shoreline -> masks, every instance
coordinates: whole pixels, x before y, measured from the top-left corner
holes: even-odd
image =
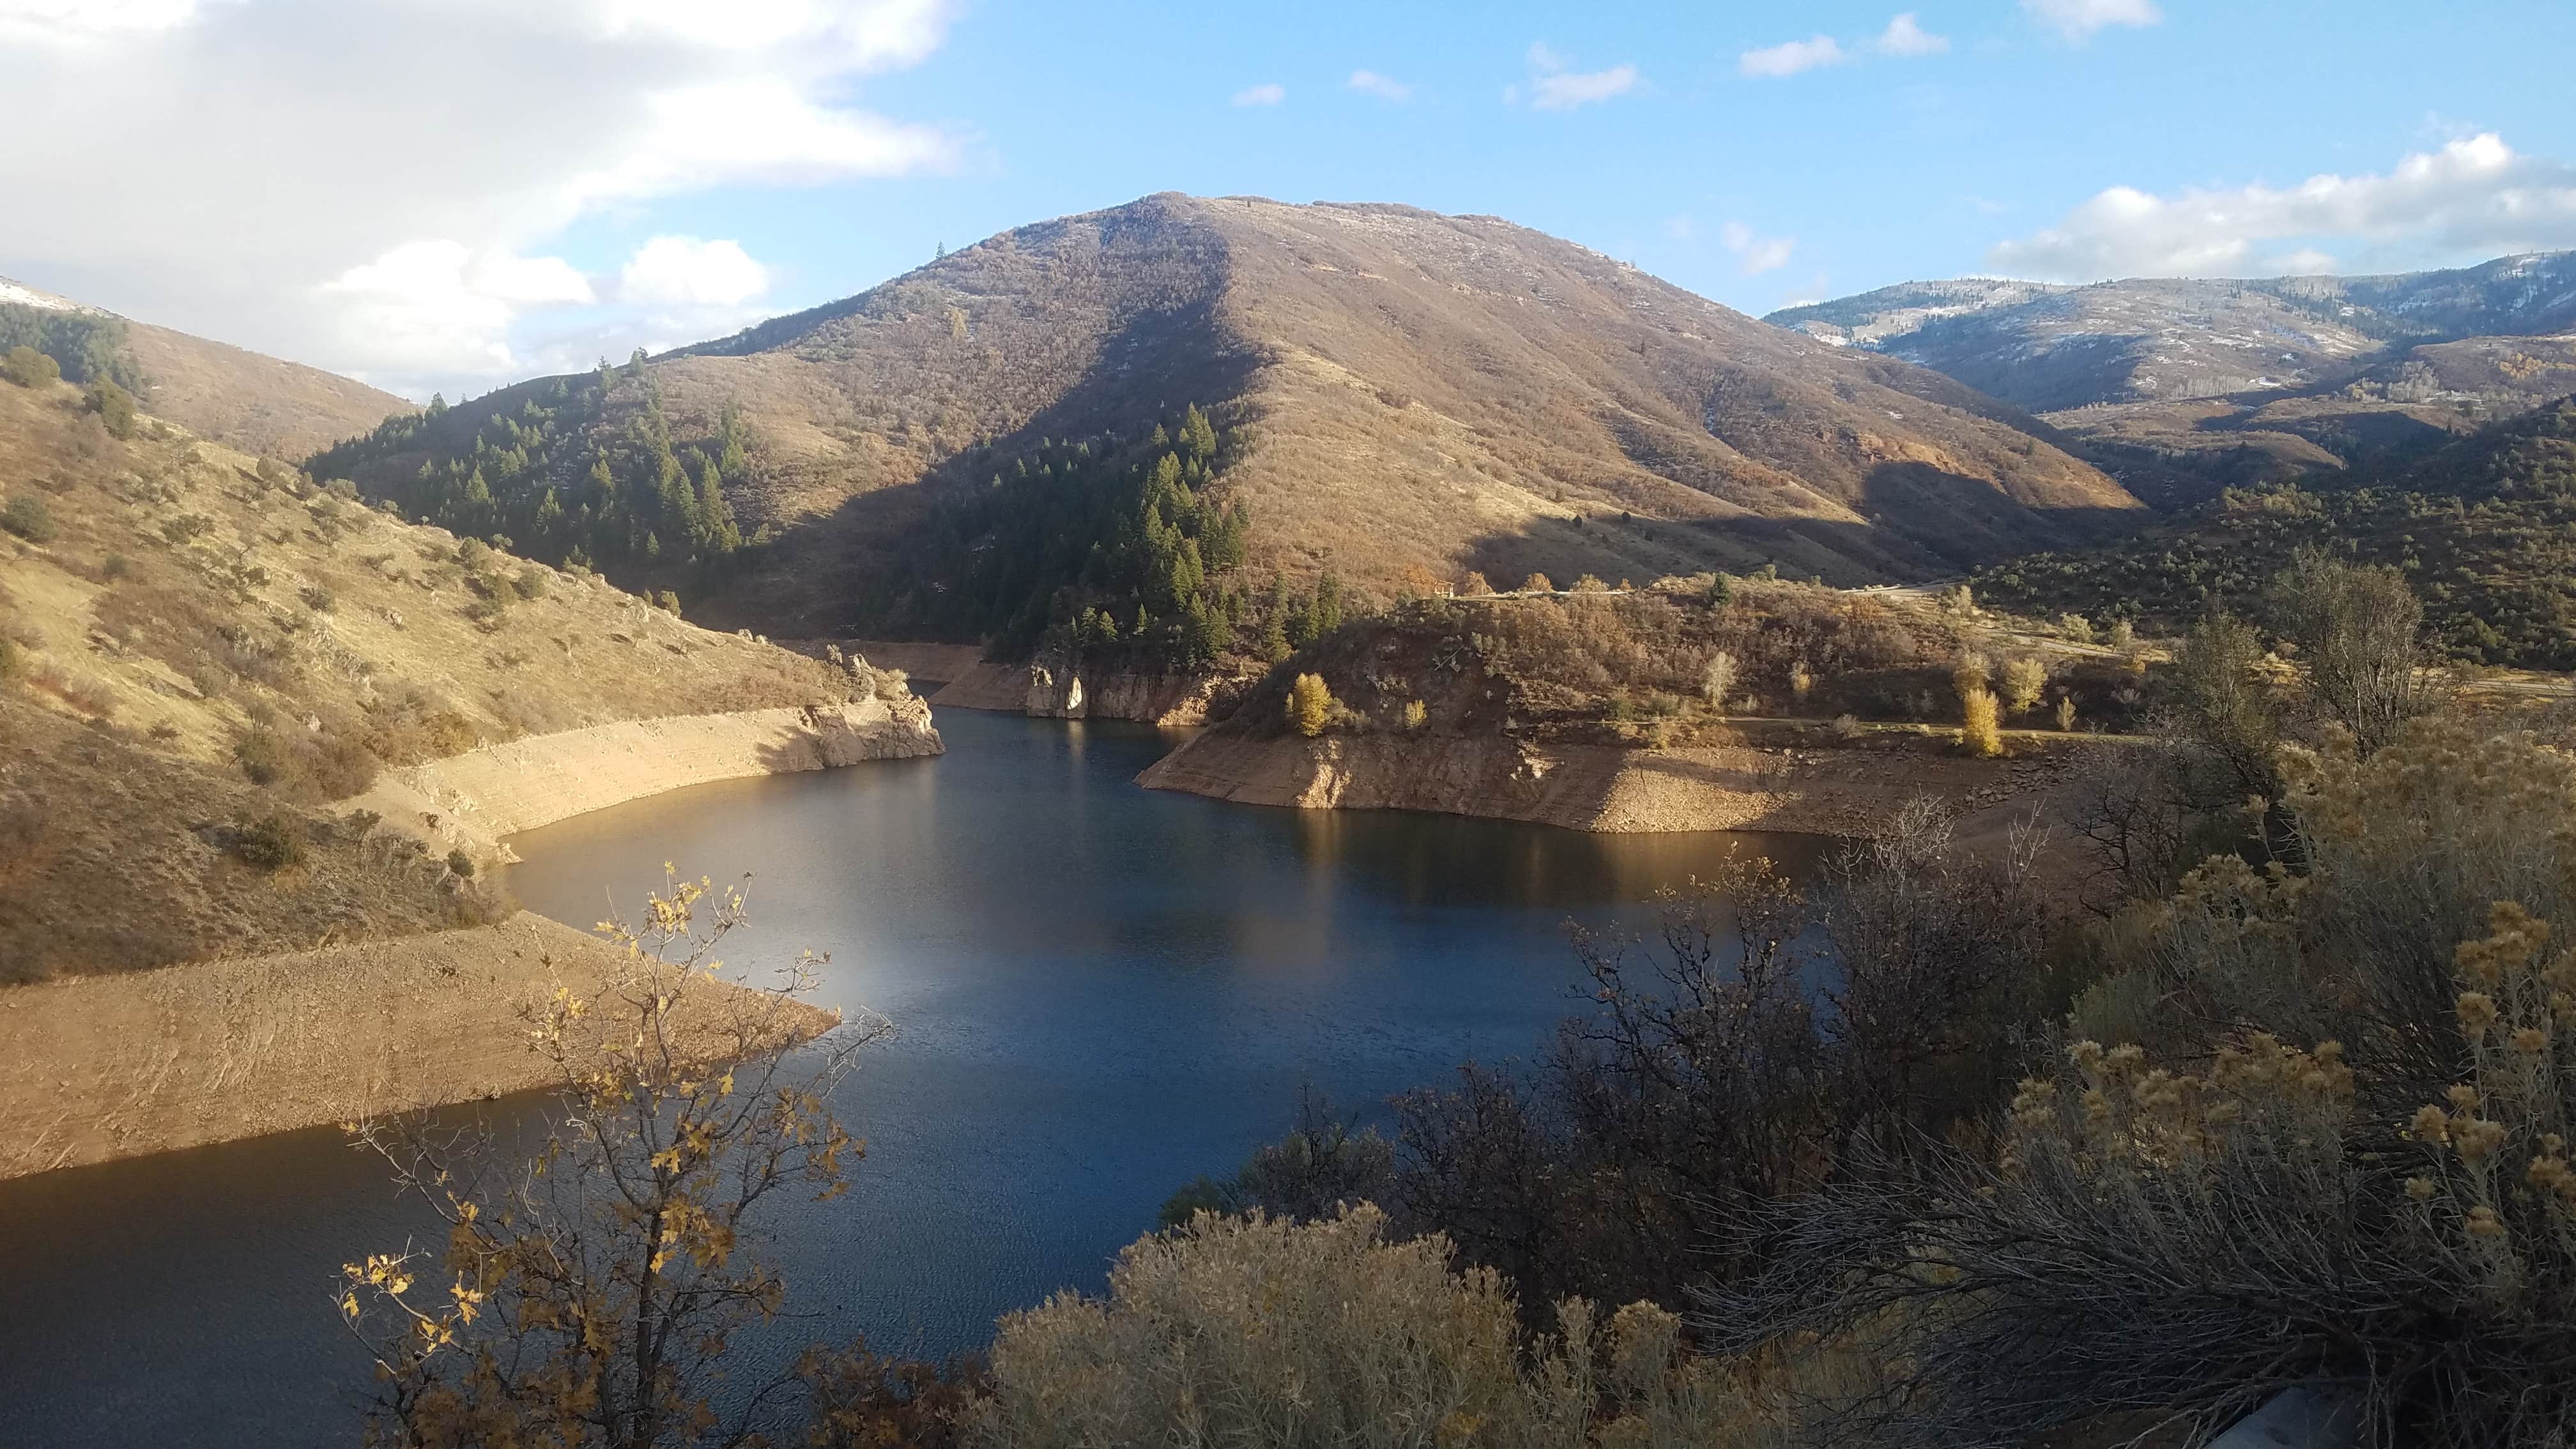
[[[559,985],[590,996],[624,959],[619,947],[525,910],[499,924],[267,956],[185,964],[146,972],[67,978],[0,992],[0,1138],[0,1179],[500,1096],[558,1084],[554,1063],[532,1049],[522,1008],[539,1004]],[[807,1036],[829,1028],[834,1014],[808,1007]]]
[[[119,973],[77,976],[0,990],[0,1179],[379,1115],[479,1100],[553,1084],[551,1065],[530,1049],[520,1009],[545,1000],[559,983],[583,992],[623,957],[597,936],[523,910],[498,924]],[[944,753],[928,704],[910,699],[629,721],[523,739],[384,773],[371,789],[332,808],[378,814],[377,828],[488,859],[515,859],[503,836],[693,784]]]
[[[1305,809],[1400,809],[1539,823],[1598,833],[1762,831],[1858,838],[1872,835],[1904,800],[1928,794],[1957,804],[1967,829],[2041,803],[2063,782],[2070,765],[2057,755],[1987,760],[1887,751],[1711,746],[1651,749],[1596,745],[1539,746],[1502,738],[1351,736],[1260,738],[1211,732],[1188,741],[1136,776],[1139,785],[1235,802]]]
[[[387,770],[367,792],[335,804],[336,811],[372,810],[386,827],[417,837],[441,851],[460,848],[476,858],[515,860],[503,838],[585,813],[685,787],[722,780],[835,768],[868,761],[933,756],[945,752],[928,704],[916,697],[891,702],[875,699],[828,706],[622,721],[498,744],[417,765]]]

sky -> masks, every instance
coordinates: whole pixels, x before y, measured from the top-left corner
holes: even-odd
[[[415,398],[472,396],[515,379],[702,339],[864,289],[1002,229],[1163,192],[1407,203],[1447,213],[1491,213],[1582,243],[1751,314],[1913,279],[1987,273],[2049,280],[2407,270],[2576,245],[2576,108],[2566,101],[2576,4],[2263,0],[1933,0],[1638,4],[977,0],[0,0],[0,88],[15,119],[0,159],[0,275],[128,315],[346,373]]]

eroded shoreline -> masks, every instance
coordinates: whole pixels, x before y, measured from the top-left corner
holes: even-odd
[[[501,1095],[550,1084],[553,1067],[530,1047],[521,1007],[547,998],[557,986],[590,991],[621,961],[616,949],[583,931],[523,911],[495,926],[373,940],[274,955],[195,962],[143,972],[89,975],[0,990],[0,1178]],[[371,790],[336,808],[373,811],[387,828],[482,858],[507,855],[502,836],[692,784],[942,753],[927,704],[906,700],[630,721],[529,738],[386,773]]]
[[[1309,809],[1402,809],[1541,823],[1592,832],[1767,831],[1855,838],[1875,834],[1906,800],[1927,795],[1952,803],[1967,821],[2034,808],[2064,782],[2070,765],[2056,754],[1993,761],[1913,752],[1713,746],[1651,750],[1598,745],[1535,745],[1512,739],[1433,736],[1265,737],[1217,730],[1190,740],[1137,776],[1141,785],[1237,802]]]

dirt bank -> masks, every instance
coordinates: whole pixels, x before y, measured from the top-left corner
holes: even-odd
[[[1860,837],[1876,832],[1904,800],[1929,793],[1958,805],[1970,820],[2013,813],[2040,801],[2063,780],[2070,765],[2060,756],[1988,761],[1911,752],[1739,747],[1628,749],[1599,745],[1533,746],[1511,739],[1367,735],[1313,740],[1216,732],[1199,736],[1140,774],[1139,784],[1240,802],[1317,809],[1409,809],[1537,822],[1593,831],[1624,833],[1699,830],[1758,830]]]
[[[934,706],[1022,713],[1033,717],[1124,720],[1177,728],[1201,726],[1223,710],[1248,681],[1212,674],[1151,675],[1111,671],[1085,672],[1057,661],[1042,659],[1028,664],[979,663],[953,678],[931,698]]]
[[[944,748],[925,702],[910,698],[892,703],[875,699],[833,706],[628,721],[519,740],[385,773],[369,791],[337,808],[373,810],[389,826],[424,838],[440,851],[460,848],[477,857],[505,856],[501,837],[637,798],[716,780],[844,766],[864,761],[939,754]]]
[[[199,963],[141,973],[73,978],[0,992],[0,1178],[543,1087],[555,1081],[550,1063],[530,1049],[520,1009],[546,1001],[558,985],[589,995],[621,960],[615,947],[568,926],[523,912],[500,925],[243,960]],[[808,1027],[821,1031],[833,1018],[815,1010]]]

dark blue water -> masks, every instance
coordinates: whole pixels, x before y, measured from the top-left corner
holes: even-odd
[[[803,1343],[865,1334],[880,1347],[936,1355],[986,1342],[995,1316],[1066,1287],[1097,1290],[1116,1249],[1152,1227],[1160,1201],[1193,1175],[1224,1172],[1287,1126],[1301,1082],[1380,1122],[1386,1094],[1443,1080],[1460,1060],[1531,1054],[1574,1002],[1565,923],[1641,915],[1644,899],[1745,849],[1804,864],[1813,842],[1720,835],[1613,837],[1444,816],[1276,811],[1143,790],[1130,781],[1171,742],[1150,729],[944,712],[945,758],[707,786],[600,812],[520,837],[509,883],[530,908],[585,927],[659,884],[665,860],[688,875],[751,876],[752,923],[722,953],[734,966],[827,950],[823,1002],[885,1013],[898,1027],[833,1099],[837,1116],[869,1145],[845,1199],[781,1212],[769,1253],[786,1270],[797,1319],[742,1350],[779,1363]],[[337,1264],[417,1230],[373,1163],[324,1130],[0,1183],[0,1444],[272,1445],[347,1441],[364,1369],[330,1307]]]

